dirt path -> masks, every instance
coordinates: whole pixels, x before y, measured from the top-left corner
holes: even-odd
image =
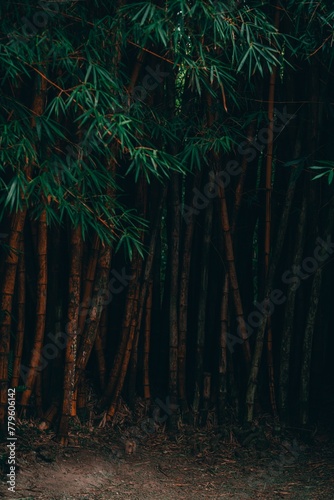
[[[8,492],[4,480],[0,486],[0,496],[5,499],[28,500],[104,500],[117,498],[138,500],[201,499],[274,499],[283,498],[292,499],[334,500],[334,470],[333,439],[321,436],[310,447],[293,439],[268,443],[267,449],[261,451],[259,445],[242,446],[234,440],[229,442],[219,434],[208,432],[183,434],[171,440],[166,433],[157,434],[145,439],[135,438],[138,445],[135,454],[126,455],[124,449],[124,437],[115,431],[95,430],[86,435],[78,435],[68,448],[62,448],[54,440],[54,434],[39,433],[32,427],[29,434],[25,432],[18,438],[17,459],[19,470],[16,479],[16,494]]]

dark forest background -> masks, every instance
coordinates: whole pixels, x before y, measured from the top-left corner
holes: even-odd
[[[20,417],[40,416],[48,426],[58,421],[58,437],[66,444],[71,418],[92,403],[104,422],[113,420],[122,400],[133,410],[139,397],[147,403],[147,412],[156,399],[168,400],[169,425],[173,428],[179,418],[204,426],[209,415],[218,424],[231,419],[250,422],[267,413],[286,425],[305,426],[334,414],[333,318],[333,237],[334,207],[333,188],[334,80],[333,76],[334,8],[331,1],[230,1],[196,0],[27,2],[2,1],[0,8],[0,251],[1,293],[0,370],[0,422],[5,423],[8,387],[15,387]]]

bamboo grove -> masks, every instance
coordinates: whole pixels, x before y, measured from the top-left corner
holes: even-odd
[[[299,1],[241,1],[187,0],[52,2],[1,2],[0,70],[1,74],[1,140],[0,147],[1,247],[0,422],[5,422],[8,387],[16,387],[20,417],[38,416],[48,425],[57,422],[58,437],[66,445],[71,418],[85,408],[87,382],[94,386],[97,410],[103,414],[103,423],[113,421],[122,398],[133,409],[138,396],[146,401],[148,410],[155,397],[168,398],[173,409],[169,425],[176,426],[178,417],[203,426],[211,411],[219,424],[232,417],[249,422],[265,411],[285,423],[309,424],[333,387],[333,322],[331,314],[333,271],[331,240],[334,220],[332,188],[333,82],[332,54],[334,9],[331,2]]]

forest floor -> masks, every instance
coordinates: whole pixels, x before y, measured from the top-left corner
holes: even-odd
[[[141,500],[198,499],[291,499],[334,500],[334,432],[328,428],[316,431],[305,443],[305,437],[286,430],[278,436],[273,436],[273,425],[263,423],[246,431],[235,428],[228,430],[208,427],[197,431],[184,425],[176,434],[169,434],[163,426],[156,426],[147,433],[145,425],[120,426],[99,428],[87,425],[73,427],[68,448],[56,443],[54,431],[39,431],[35,421],[18,424],[17,434],[16,463],[18,467],[15,494],[7,490],[4,460],[7,452],[6,444],[0,445],[0,457],[3,465],[0,489],[0,497],[10,500],[92,500],[125,499]]]

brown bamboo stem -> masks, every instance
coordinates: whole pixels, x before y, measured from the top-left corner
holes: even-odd
[[[44,338],[46,317],[47,291],[47,221],[46,210],[43,210],[39,218],[38,231],[38,250],[37,250],[39,269],[37,285],[36,327],[33,347],[28,370],[25,380],[26,389],[22,394],[21,401],[21,405],[23,408],[28,405],[33,389],[40,361]]]
[[[79,310],[80,304],[81,269],[82,261],[82,245],[81,226],[79,225],[71,231],[71,255],[69,285],[69,301],[67,323],[67,341],[65,355],[64,384],[63,394],[62,413],[59,427],[58,436],[62,445],[68,445],[68,440],[69,424],[72,411],[72,402],[74,389],[76,360],[78,333]]]
[[[11,383],[11,387],[17,387],[19,384],[20,372],[20,368],[22,356],[25,325],[25,298],[26,300],[25,291],[25,265],[24,242],[23,234],[21,234],[20,243],[20,251],[17,274],[17,291],[18,297],[17,302],[18,308],[17,315],[18,317],[16,335],[14,352],[13,371]]]

